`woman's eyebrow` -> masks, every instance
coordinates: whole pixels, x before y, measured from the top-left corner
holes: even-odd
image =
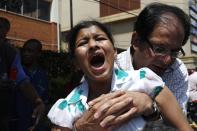
[[[87,36],[84,36],[80,37],[77,41],[76,39],[76,43],[77,43],[82,40],[87,40],[89,38]]]

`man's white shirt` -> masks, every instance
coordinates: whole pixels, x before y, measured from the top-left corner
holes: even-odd
[[[170,89],[176,98],[179,104],[185,113],[186,111],[186,104],[188,100],[188,74],[187,69],[183,62],[179,59],[177,58],[173,64],[166,70],[162,77],[163,81],[164,81],[166,86]],[[127,50],[118,54],[117,58],[115,62],[117,67],[119,68],[127,71],[128,70],[134,70],[134,68],[132,64],[132,57],[130,53],[130,48],[127,49]]]

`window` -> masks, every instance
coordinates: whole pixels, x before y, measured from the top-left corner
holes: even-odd
[[[101,17],[115,14],[120,13],[122,13],[124,11],[128,11],[140,8],[140,0],[100,0],[100,15]]]
[[[197,53],[197,16],[196,18],[197,14],[197,2],[194,0],[190,0],[189,3],[190,21],[191,19],[191,29],[190,38],[192,52],[193,51]]]
[[[0,3],[0,7],[1,9],[5,9],[5,10],[13,12],[27,16],[29,16],[35,18],[49,21],[50,17],[50,10],[51,2],[44,0],[1,0]]]

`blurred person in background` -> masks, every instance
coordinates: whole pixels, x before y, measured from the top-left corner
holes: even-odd
[[[39,96],[35,89],[33,87],[28,76],[25,73],[21,64],[20,55],[17,49],[11,46],[11,45],[6,38],[6,36],[10,29],[10,23],[8,19],[3,17],[0,17],[0,101],[1,105],[0,112],[1,119],[0,120],[0,130],[5,131],[11,131],[10,123],[14,121],[14,123],[15,123],[17,119],[12,117],[15,116],[15,112],[12,112],[16,105],[13,105],[16,92],[21,92],[29,101],[33,106],[34,110],[33,109],[32,117],[37,120],[38,120],[43,113],[45,109],[45,106],[42,100]],[[13,130],[13,131],[17,131],[16,130],[15,126]]]
[[[192,71],[189,76],[189,101],[187,107],[188,114],[187,114],[191,124],[191,126],[197,129],[197,68],[193,69],[191,69]]]
[[[48,79],[47,72],[39,66],[39,59],[41,55],[42,47],[42,45],[40,41],[36,39],[28,39],[24,44],[22,48],[21,56],[22,58],[22,65],[25,72],[30,79],[30,81],[33,86],[37,92],[40,97],[43,101],[45,105],[45,107],[48,103]],[[18,124],[19,131],[27,131],[29,127],[37,129],[35,130],[38,131],[46,131],[47,129],[42,120],[40,123],[36,123],[35,119],[32,119],[31,115],[33,111],[33,107],[24,96],[21,92],[18,92],[17,95],[17,106]],[[42,117],[41,120],[45,117]]]

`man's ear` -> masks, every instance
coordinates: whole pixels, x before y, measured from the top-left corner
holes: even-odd
[[[132,46],[134,50],[138,49],[140,45],[140,38],[137,32],[135,30],[132,35],[131,43],[131,47]]]

